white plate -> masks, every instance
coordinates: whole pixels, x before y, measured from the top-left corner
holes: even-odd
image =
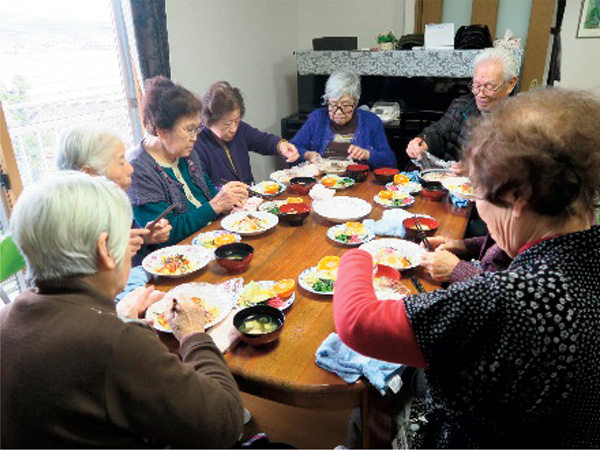
[[[368,232],[357,242],[343,242],[335,238],[335,234],[338,230],[342,231],[346,231],[346,224],[340,224],[330,227],[327,231],[327,237],[339,244],[344,245],[350,246],[359,245],[364,243],[370,241],[376,237],[369,229],[365,227]]]
[[[400,191],[396,191],[393,195],[400,195],[404,194],[408,202],[404,204],[400,205],[394,205],[391,200],[384,200],[379,197],[379,193],[374,197],[374,201],[379,204],[385,207],[392,208],[405,208],[410,206],[415,203],[415,199],[410,194]]]
[[[316,163],[317,168],[322,172],[328,174],[336,174],[338,175],[346,173],[347,166],[354,163],[354,161],[350,159],[345,159],[319,158]]]
[[[392,182],[385,185],[387,190],[396,191],[401,191],[405,192],[409,194],[415,194],[420,192],[422,188],[421,184],[416,182],[411,182],[404,184],[398,185]]]
[[[374,259],[376,264],[381,264],[390,266],[400,271],[410,269],[419,265],[421,257],[425,250],[415,243],[400,239],[388,238],[370,241],[362,245],[358,248],[366,251],[371,254]],[[404,257],[408,258],[410,265],[406,267],[386,261],[381,261],[376,258],[378,251],[383,248],[389,248],[396,249],[398,257]]]
[[[298,279],[298,283],[301,287],[307,291],[318,295],[331,296],[333,295],[333,291],[331,292],[320,292],[313,289],[311,285],[304,280],[306,276],[317,271],[317,267],[313,266],[306,269],[299,275]]]
[[[349,177],[343,177],[336,175],[328,175],[320,179],[319,183],[328,188],[338,190],[342,190],[347,189],[355,185],[355,180]],[[322,180],[322,179],[326,177],[328,178],[332,178],[336,179],[336,184],[333,186],[327,186],[323,185]],[[340,184],[342,180],[348,183],[344,185]]]
[[[146,312],[146,319],[150,318],[154,320],[154,328],[161,331],[168,332],[172,332],[171,328],[160,323],[158,319],[160,314],[165,314],[170,303],[171,298],[179,298],[183,295],[189,298],[198,297],[204,300],[204,306],[212,308],[216,308],[216,313],[213,319],[205,323],[205,328],[211,327],[219,323],[224,320],[232,309],[233,302],[232,299],[223,288],[209,283],[187,283],[178,286],[172,289],[167,293],[165,298],[151,305]]]
[[[279,208],[280,207],[284,204],[288,203],[287,202],[286,200],[276,200],[272,201],[267,201],[263,203],[259,206],[259,211],[267,212],[271,212],[269,210],[274,208],[275,207]],[[276,213],[272,213],[270,214],[274,214]]]
[[[449,177],[442,180],[442,185],[449,191],[454,195],[459,198],[472,201],[475,200],[475,197],[468,177]],[[468,185],[471,190],[467,192],[463,191],[461,186],[464,184]]]
[[[440,181],[440,182],[444,179],[448,177],[453,177],[453,172],[448,169],[428,169],[430,170],[425,170],[420,173],[420,178],[425,181]]]
[[[291,306],[294,302],[295,298],[295,292],[293,292],[287,300],[283,299],[281,300],[285,300],[283,304],[277,309],[285,310]],[[256,281],[255,283],[259,285],[262,288],[268,289],[273,287],[276,283],[276,281]],[[245,306],[239,304],[239,298],[241,293],[246,285],[244,285],[237,293],[236,298],[235,296],[234,303],[236,308],[243,309],[254,305]],[[259,302],[254,304],[256,305],[261,304],[268,304],[268,302]]]
[[[264,197],[270,197],[275,196],[283,192],[286,188],[287,187],[283,184],[271,181],[265,181],[252,185],[250,189],[257,194]],[[264,187],[266,183],[270,184],[274,183],[278,185],[278,191],[274,193],[265,193],[264,191]]]
[[[218,237],[223,235],[230,234],[235,237],[235,242],[240,242],[242,237],[238,234],[225,230],[216,230],[197,234],[192,241],[192,245],[202,246],[208,249],[214,249],[218,246],[213,245],[213,240]]]
[[[207,265],[214,257],[213,251],[197,245],[176,245],[174,246],[166,247],[155,251],[145,257],[142,262],[142,266],[147,272],[157,276],[176,278],[182,277],[201,269]],[[167,274],[156,271],[164,264],[162,258],[176,255],[182,255],[188,258],[190,262],[188,269],[183,272],[175,274]]]
[[[288,185],[291,178],[298,177],[315,177],[321,174],[316,165],[308,162],[305,162],[298,165],[288,169],[279,170],[274,172],[270,174],[270,179],[276,182],[281,184]]]
[[[361,199],[355,197],[341,196],[336,196],[328,199],[313,202],[313,210],[322,217],[335,223],[342,223],[350,221],[359,221],[365,217],[371,212],[372,208],[371,204]]]
[[[251,236],[263,233],[276,226],[279,220],[277,215],[261,211],[249,213],[243,212],[230,214],[221,220],[221,226],[226,230],[237,233],[243,236]],[[261,225],[261,228],[256,230],[244,231],[240,229],[237,223],[249,215],[265,221],[264,225]]]

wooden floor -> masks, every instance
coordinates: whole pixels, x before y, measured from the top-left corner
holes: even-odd
[[[339,411],[317,411],[287,406],[242,393],[242,397],[245,407],[252,413],[252,420],[244,427],[244,441],[259,432],[267,433],[271,442],[283,442],[299,448],[313,449],[317,448],[324,449],[332,449],[338,445],[346,445],[348,423],[351,410]]]

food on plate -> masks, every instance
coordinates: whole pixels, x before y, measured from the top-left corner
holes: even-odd
[[[380,299],[390,299],[388,300],[399,299],[405,297],[407,291],[405,287],[399,281],[386,276],[382,276],[374,279],[373,283],[376,295]]]
[[[327,187],[335,189],[344,189],[352,186],[355,184],[355,180],[349,177],[343,177],[335,175],[330,176],[326,176],[321,179],[321,184]]]
[[[359,222],[347,222],[347,223],[334,227],[333,232],[333,239],[339,242],[344,243],[356,243],[356,244],[364,242],[365,237],[369,234],[368,228],[363,224]]]
[[[275,294],[282,298],[289,298],[294,291],[295,287],[295,280],[291,279],[284,279],[275,283],[275,284],[272,288]]]
[[[337,277],[337,266],[333,269],[328,270],[326,269],[319,269],[318,266],[310,270],[303,276],[302,282],[309,286],[313,290],[318,293],[325,294],[329,294],[333,293],[335,281]]]
[[[300,177],[313,177],[318,176],[320,172],[316,165],[308,162],[305,162],[297,166],[287,169],[280,170],[272,173],[270,177],[273,180],[288,185],[291,178]]]
[[[473,188],[470,184],[465,182],[457,185],[455,184],[451,184],[449,185],[449,189],[454,192],[456,192],[463,195],[474,196],[475,193]]]
[[[396,207],[408,206],[414,203],[414,198],[406,192],[400,191],[393,191],[388,190],[384,191],[380,191],[375,198],[377,202],[385,206]]]
[[[155,272],[164,275],[181,275],[193,271],[197,265],[197,264],[191,262],[189,258],[183,254],[175,254],[173,255],[165,255],[161,256],[161,261],[159,265],[154,268]]]
[[[272,181],[264,181],[254,185],[252,188],[254,191],[260,194],[273,195],[278,193],[282,188],[279,184]]]
[[[412,264],[408,257],[402,253],[399,249],[392,247],[382,247],[377,250],[374,259],[374,264],[380,264],[398,268],[407,268],[412,266]]]
[[[268,226],[268,220],[260,218],[251,214],[247,214],[246,216],[232,224],[232,229],[242,232],[251,232],[263,230]]]
[[[452,172],[440,170],[441,171],[434,171],[423,173],[420,175],[423,180],[428,182],[435,181],[441,181],[445,179],[446,178],[451,177],[453,176]]]
[[[217,318],[220,312],[218,307],[211,305],[207,305],[205,300],[200,297],[194,296],[190,296],[180,295],[180,298],[187,298],[203,308],[204,312],[204,320],[205,324],[211,323]],[[166,311],[163,312],[158,313],[156,317],[158,324],[167,330],[172,330],[166,318]]]
[[[286,199],[286,203],[296,204],[303,203],[303,199],[300,197],[289,197]]]
[[[264,315],[262,316],[253,316],[246,318],[239,328],[240,332],[248,334],[257,335],[270,333],[276,330],[281,324],[273,317]]]
[[[406,175],[402,174],[395,174],[393,180],[394,183],[399,185],[402,184],[406,184],[410,182],[410,180]]]
[[[322,184],[327,187],[331,187],[335,186],[337,179],[334,177],[323,177],[321,180],[321,184]]]
[[[223,235],[215,237],[213,241],[214,245],[217,247],[227,244],[232,243],[237,241],[236,237],[232,234],[223,234]]]
[[[326,256],[322,258],[321,258],[317,265],[317,269],[320,270],[330,270],[337,269],[339,265],[340,259],[340,257],[336,256]]]

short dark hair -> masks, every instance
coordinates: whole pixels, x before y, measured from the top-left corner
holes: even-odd
[[[193,114],[202,112],[202,102],[195,94],[178,84],[163,76],[157,76],[147,80],[145,84],[145,92],[142,109],[145,127],[149,133],[156,135],[156,128],[168,130],[172,129],[179,118]]]
[[[240,109],[240,116],[244,118],[245,112],[245,105],[243,97],[239,89],[231,86],[231,84],[225,81],[219,81],[210,85],[204,96],[204,108],[202,114],[204,126],[210,126],[217,122],[226,114],[230,113],[237,109]]]
[[[498,206],[509,206],[505,196],[513,194],[526,199],[530,208],[538,214],[563,220],[573,215],[588,217],[598,205],[600,198],[600,102],[589,93],[557,88],[544,88],[525,93],[506,99],[476,124],[465,149],[464,165],[476,190],[486,200]]]

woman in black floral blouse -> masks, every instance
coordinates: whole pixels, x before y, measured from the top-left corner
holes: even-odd
[[[371,255],[358,249],[346,252],[340,264],[334,299],[334,313],[337,331],[344,342],[362,354],[424,368],[428,383],[427,424],[423,429],[424,447],[539,448],[600,448],[600,226],[592,226],[592,217],[600,198],[600,102],[586,93],[557,89],[541,89],[506,100],[479,122],[467,147],[464,163],[477,194],[477,208],[497,244],[513,259],[507,270],[482,274],[444,290],[408,297],[401,302],[377,301],[372,288]]]

